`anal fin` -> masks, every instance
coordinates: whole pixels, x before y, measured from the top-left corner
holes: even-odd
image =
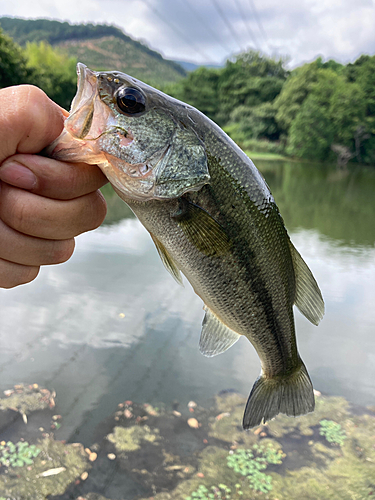
[[[199,346],[200,352],[207,357],[212,357],[224,352],[232,346],[240,337],[240,335],[227,327],[220,320],[207,306],[203,306],[206,313],[202,325],[202,329]]]
[[[324,302],[318,285],[309,268],[290,240],[289,239],[289,244],[292,257],[296,283],[295,300],[295,304],[300,311],[309,321],[315,325],[318,325],[324,314]]]
[[[152,240],[153,240],[159,255],[165,267],[170,273],[177,283],[183,286],[183,282],[180,271],[162,243],[151,233],[150,233]]]

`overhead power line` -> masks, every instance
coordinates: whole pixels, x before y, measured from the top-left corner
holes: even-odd
[[[217,2],[216,0],[211,0],[215,8],[219,15],[231,34],[233,38],[242,51],[242,47],[241,43],[237,37],[237,35],[231,24],[225,15],[220,6]]]
[[[187,5],[196,17],[201,23],[204,27],[207,32],[212,36],[225,51],[227,53],[232,51],[232,49],[228,46],[226,46],[218,36],[218,34],[213,31],[207,22],[193,6],[190,2],[189,0],[181,0],[181,2],[185,5]]]
[[[242,20],[249,35],[249,36],[253,41],[255,48],[259,48],[257,41],[253,32],[248,22],[246,22],[246,16],[245,18],[244,12],[240,3],[239,0],[234,0],[236,5],[237,9],[238,10]]]
[[[190,47],[194,48],[194,49],[204,60],[209,61],[210,59],[208,55],[203,51],[199,48],[194,45],[191,39],[187,38],[177,27],[168,20],[151,4],[146,0],[138,0],[142,2],[156,15],[171,29]]]
[[[248,0],[251,8],[253,12],[254,18],[256,20],[258,27],[267,46],[269,48],[267,35],[262,24],[253,0]]]

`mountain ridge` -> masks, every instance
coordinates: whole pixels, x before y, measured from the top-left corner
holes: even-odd
[[[106,70],[115,69],[130,74],[135,77],[157,85],[167,82],[177,81],[187,75],[186,70],[176,62],[165,58],[158,52],[151,49],[141,42],[133,39],[119,28],[113,25],[101,24],[74,24],[46,19],[38,19],[34,20],[8,17],[0,17],[0,26],[4,32],[10,36],[21,46],[29,42],[37,42],[46,41],[51,45],[59,48],[95,70]]]

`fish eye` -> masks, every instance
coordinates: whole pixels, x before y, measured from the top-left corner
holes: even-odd
[[[145,111],[145,98],[143,94],[137,89],[129,87],[125,87],[127,88],[122,88],[118,91],[116,96],[117,104],[118,108],[125,113],[131,115],[140,113]]]

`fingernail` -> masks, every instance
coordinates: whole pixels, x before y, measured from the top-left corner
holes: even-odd
[[[5,182],[14,186],[24,189],[30,189],[34,188],[37,182],[37,179],[33,172],[23,165],[15,162],[4,163],[0,168],[0,179]]]

